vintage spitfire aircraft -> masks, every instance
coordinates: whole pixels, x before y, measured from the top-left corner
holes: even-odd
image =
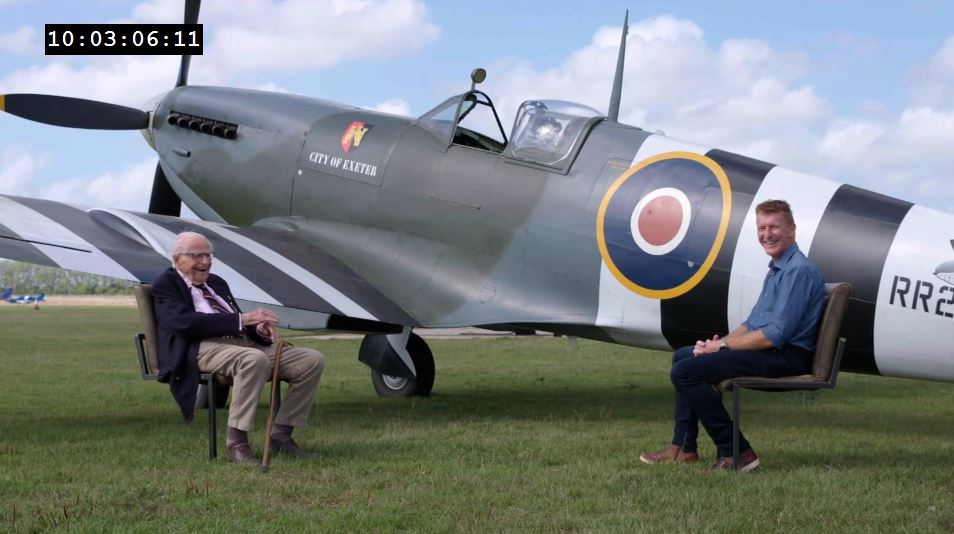
[[[848,341],[844,370],[954,382],[954,253],[951,249],[953,217],[905,201],[618,123],[625,31],[608,115],[570,102],[538,100],[522,103],[507,135],[489,95],[475,88],[486,73],[476,69],[470,91],[449,98],[418,118],[397,117],[313,98],[257,91],[186,85],[190,59],[184,56],[176,86],[139,109],[62,97],[22,94],[0,95],[0,109],[36,121],[68,127],[140,131],[159,156],[148,214],[77,206],[31,198],[0,196],[0,256],[148,283],[169,264],[170,245],[177,232],[192,229],[208,235],[215,248],[215,271],[227,279],[243,305],[272,306],[290,328],[351,330],[367,333],[358,357],[372,368],[373,385],[381,395],[428,395],[434,380],[434,361],[425,342],[410,332],[417,327],[479,326],[502,329],[528,328],[634,346],[666,349],[725,332],[745,318],[760,289],[768,260],[756,241],[753,207],[766,198],[786,198],[795,207],[800,246],[831,281],[849,281],[854,288],[843,332]],[[181,201],[202,218],[195,221],[178,218]],[[198,1],[186,3],[186,23],[198,20]]]
[[[17,304],[37,304],[45,301],[45,293],[42,292],[37,295],[21,295],[17,297],[10,297],[6,299],[8,303]]]

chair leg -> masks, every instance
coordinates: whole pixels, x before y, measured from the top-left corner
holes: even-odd
[[[207,406],[209,414],[209,460],[215,460],[217,457],[217,439],[216,416],[216,404],[215,393],[214,376],[210,376],[208,387],[208,401]]]
[[[740,454],[740,393],[742,388],[734,385],[732,389],[733,393],[733,469],[739,470]]]

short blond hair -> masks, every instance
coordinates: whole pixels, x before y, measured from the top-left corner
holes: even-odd
[[[789,204],[784,200],[769,199],[758,204],[755,209],[756,214],[767,214],[780,213],[784,214],[788,223],[794,224],[794,218]]]

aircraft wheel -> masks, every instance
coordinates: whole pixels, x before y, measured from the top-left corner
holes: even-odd
[[[412,333],[409,338],[407,349],[417,372],[417,378],[400,377],[387,375],[373,369],[371,371],[372,384],[377,394],[382,397],[392,397],[429,396],[433,386],[435,374],[435,367],[432,353],[424,340],[419,336]]]

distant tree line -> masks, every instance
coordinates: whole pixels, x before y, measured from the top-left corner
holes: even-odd
[[[24,294],[36,294],[43,292],[50,294],[79,294],[92,295],[131,294],[135,283],[103,276],[56,268],[13,261],[0,261],[0,292],[5,288],[12,287],[15,295]]]

